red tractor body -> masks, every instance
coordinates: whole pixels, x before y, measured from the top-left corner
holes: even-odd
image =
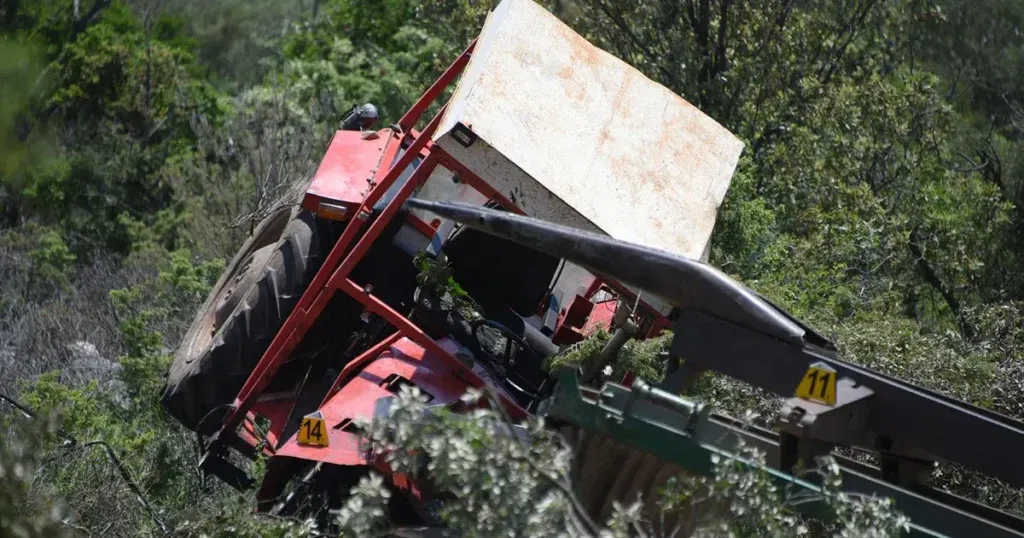
[[[521,111],[479,98],[508,98],[509,82],[499,79],[518,67],[524,76],[544,65],[542,56],[502,37],[523,35],[515,29],[523,21],[571,30],[526,0],[505,0],[492,15],[488,28],[393,126],[376,131],[340,130],[335,134],[299,205],[309,228],[331,228],[333,235],[321,233],[322,260],[296,265],[290,258],[313,259],[316,248],[278,243],[265,278],[242,299],[231,299],[231,287],[219,282],[207,305],[227,304],[233,314],[199,315],[228,322],[192,330],[212,335],[185,338],[164,401],[185,424],[209,436],[201,467],[236,486],[250,486],[252,481],[228,457],[232,449],[253,458],[260,451],[269,461],[260,489],[258,510],[287,510],[287,485],[319,473],[337,473],[331,486],[341,495],[370,467],[385,473],[423,520],[424,493],[403,477],[392,474],[363,449],[358,423],[378,416],[403,385],[414,385],[437,406],[453,407],[469,387],[493,387],[510,417],[524,419],[551,392],[553,381],[543,369],[545,360],[593,331],[611,326],[618,304],[627,304],[639,338],[655,335],[670,325],[669,305],[559,259],[404,207],[410,197],[470,202],[629,238],[696,257],[705,252],[714,218],[742,146],[730,134],[684,101],[573,34],[562,32],[564,64],[585,55],[594,71],[584,76],[562,69],[556,73],[577,110],[598,106],[606,125],[590,131],[580,111],[558,125],[578,124],[575,138],[550,129],[543,115],[523,121]],[[413,261],[424,255],[450,261],[454,278],[482,308],[485,319],[463,319],[422,288]],[[229,372],[248,374],[215,390],[192,380],[222,375],[202,344],[212,339],[214,350],[233,344],[240,358]],[[675,132],[651,133],[634,124],[620,126],[631,97],[656,109]],[[662,189],[679,171],[688,171],[695,194],[680,202],[677,191]],[[266,260],[273,241],[237,257],[228,272]],[[643,204],[681,204],[696,216],[648,215]],[[483,334],[492,329],[505,339],[504,353],[488,351]],[[591,148],[587,167],[567,165],[577,147]],[[626,145],[603,147],[623,131],[631,132],[639,153]],[[418,132],[420,116],[437,103],[438,113]],[[578,93],[583,82],[601,90],[590,101]],[[597,97],[625,99],[608,110]],[[309,271],[308,283],[291,273],[294,266]],[[593,175],[593,189],[610,189],[607,196],[579,183]],[[530,108],[535,97],[520,94],[518,106]],[[450,99],[438,104],[441,94],[458,81]],[[470,62],[476,46],[488,61]],[[282,306],[259,309],[270,296]],[[248,277],[227,275],[221,280],[249,282]],[[524,143],[501,138],[514,130]],[[244,336],[258,333],[263,343],[250,343]],[[489,126],[481,111],[493,116],[499,127]],[[566,181],[551,165],[566,166]],[[543,141],[544,137],[562,142],[564,149]],[[279,327],[265,321],[275,315],[281,319]],[[550,78],[542,76],[536,84],[543,89]],[[553,103],[560,113],[573,108]]]
[[[519,213],[524,212],[429,140],[440,114],[419,134],[412,128],[419,110],[426,109],[434,92],[428,92],[395,129],[390,128],[372,132],[337,131],[300,205],[320,218],[345,222],[344,232],[303,296],[237,396],[214,441],[258,447],[271,461],[258,495],[261,508],[269,509],[303,462],[321,462],[329,465],[372,468],[376,463],[367,458],[356,423],[373,419],[381,401],[395,396],[401,384],[413,384],[429,397],[432,405],[453,406],[468,388],[490,384],[505,400],[507,412],[518,419],[526,416],[528,407],[488,377],[488,372],[478,364],[471,368],[455,356],[460,346],[455,340],[425,331],[366,287],[350,279],[350,272],[395,219],[403,219],[402,228],[419,233],[425,242],[436,238],[438,222],[428,223],[411,214],[398,215],[403,203],[439,164],[461,172],[461,180],[491,200],[498,200],[505,209]],[[396,330],[345,364],[318,406],[303,406],[296,390],[266,394],[267,385],[333,296],[342,293]],[[637,302],[632,293],[613,282],[593,281],[587,295],[605,290],[606,298],[595,306],[587,296],[577,296],[558,315],[552,339],[574,344],[586,334],[610,326],[618,296]],[[327,426],[325,445],[301,444],[294,417],[318,414]],[[638,304],[647,312],[646,329],[651,336],[668,326],[668,320],[641,300]],[[377,209],[373,219],[374,208],[412,164],[414,155],[421,161],[395,195]],[[450,83],[468,58],[471,48],[434,85],[436,89]],[[394,484],[416,499],[421,493],[401,476]],[[265,436],[257,433],[260,418],[271,425]]]

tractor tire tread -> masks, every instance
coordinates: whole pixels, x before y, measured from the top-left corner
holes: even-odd
[[[247,291],[233,312],[222,323],[207,349],[189,362],[185,356],[189,350],[181,346],[176,354],[162,399],[164,406],[184,425],[201,433],[211,433],[218,422],[207,416],[231,403],[296,305],[323,262],[324,246],[313,214],[303,210],[294,210],[255,285]],[[209,298],[195,319],[199,320],[212,305]],[[182,366],[182,361],[191,363]]]

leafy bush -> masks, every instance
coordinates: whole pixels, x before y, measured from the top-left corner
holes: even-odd
[[[364,425],[372,452],[384,454],[392,469],[428,480],[437,491],[451,492],[439,509],[440,518],[461,536],[593,536],[612,537],[673,535],[670,528],[659,534],[650,521],[645,521],[640,509],[645,499],[628,505],[618,505],[610,522],[593,522],[581,508],[572,483],[573,448],[536,417],[516,426],[499,411],[478,408],[465,415],[427,406],[427,399],[415,388],[404,387],[385,419]],[[659,498],[645,501],[657,503],[663,513],[683,512],[697,514],[698,521],[691,524],[689,536],[796,536],[809,534],[811,526],[793,512],[796,504],[811,500],[777,484],[767,472],[746,462],[764,465],[763,455],[743,448],[736,458],[716,458],[713,475],[705,477],[681,476],[668,483]],[[819,470],[824,476],[822,493],[816,497],[836,519],[822,529],[836,536],[898,536],[909,521],[893,511],[889,500],[855,498],[843,493],[837,465],[826,459]],[[388,494],[378,476],[365,477],[340,512],[340,522],[357,536],[385,528],[383,507]],[[475,405],[484,395],[472,390],[462,398],[467,405]]]
[[[77,385],[63,384],[60,372],[50,372],[24,385],[21,400],[44,416],[55,416],[60,428],[77,441],[69,444],[65,438],[50,437],[32,446],[32,459],[23,461],[44,495],[62,498],[69,514],[65,518],[76,530],[108,536],[162,535],[161,525],[177,536],[301,536],[303,523],[268,521],[251,516],[251,498],[239,496],[220,483],[211,483],[195,471],[196,450],[194,434],[183,429],[157,404],[170,360],[165,333],[176,330],[202,301],[219,272],[220,262],[195,262],[187,251],[173,252],[160,271],[127,289],[111,291],[110,297],[119,318],[125,354],[118,359],[117,376],[122,384],[100,384],[95,380]],[[7,442],[21,437],[4,433],[1,449],[27,451]],[[109,455],[113,454],[131,477],[126,481]],[[156,507],[151,512],[139,497]],[[4,429],[14,433],[12,424]]]
[[[628,372],[652,382],[657,382],[664,378],[666,365],[662,353],[667,352],[672,341],[673,333],[667,330],[657,337],[641,340],[631,340],[624,344],[611,366],[610,370],[606,370],[605,377],[620,379]],[[584,367],[595,358],[612,336],[606,331],[598,330],[597,332],[552,358],[549,365],[550,371],[557,371],[566,366]]]
[[[65,511],[48,495],[42,495],[35,487],[35,472],[43,464],[44,446],[42,442],[44,435],[54,432],[52,424],[41,425],[37,428],[27,427],[23,424],[7,424],[3,442],[0,442],[0,535],[13,538],[61,538],[72,535],[68,524],[64,523]],[[3,413],[0,418],[9,418],[9,413]],[[7,422],[0,419],[0,424]]]

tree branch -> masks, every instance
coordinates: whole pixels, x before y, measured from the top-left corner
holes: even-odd
[[[840,35],[846,34],[845,39],[839,47],[829,54],[830,58],[828,62],[828,68],[823,72],[822,79],[822,83],[826,84],[830,81],[850,44],[856,36],[860,27],[862,27],[867,16],[876,3],[876,0],[868,0],[860,13],[856,13],[846,25]]]
[[[717,44],[715,55],[715,70],[716,74],[724,71],[727,66],[726,41],[728,25],[728,12],[733,0],[722,0],[720,7]]]
[[[112,0],[96,0],[88,12],[83,16],[79,18],[77,15],[77,1],[76,4],[76,11],[72,28],[72,32],[67,43],[72,43],[78,36],[81,32],[85,31],[88,27],[99,14],[103,10],[111,5]]]
[[[939,292],[957,319],[958,324],[964,337],[971,340],[977,332],[965,318],[961,304],[952,290],[943,283],[934,269],[924,256],[923,250],[919,243],[919,232],[916,228],[911,232],[908,247],[915,261],[916,268],[926,283]]]
[[[634,33],[631,26],[622,16],[621,12],[612,10],[605,2],[597,1],[594,4],[616,27],[627,39],[632,46],[645,55],[649,62],[659,70],[664,78],[662,82],[669,86],[678,86],[676,77],[674,73],[666,68],[661,62],[655,61],[658,57],[639,36]],[[615,6],[620,6],[616,2]]]

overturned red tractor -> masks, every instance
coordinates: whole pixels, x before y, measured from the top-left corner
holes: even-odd
[[[522,418],[552,393],[553,377],[542,368],[545,360],[611,320],[619,301],[629,302],[639,337],[656,334],[670,324],[668,303],[596,275],[569,261],[487,234],[406,204],[407,199],[458,201],[528,215],[697,258],[703,254],[742,145],[729,132],[670,91],[584,40],[530,0],[505,0],[491,14],[480,36],[393,126],[375,131],[365,130],[377,116],[372,106],[358,107],[335,135],[299,204],[280,206],[261,222],[225,270],[178,349],[162,402],[179,421],[209,438],[202,467],[238,487],[251,485],[247,475],[230,462],[229,449],[251,456],[259,449],[269,458],[269,469],[259,489],[260,510],[280,509],[286,484],[313,471],[332,476],[331,485],[342,496],[372,464],[361,450],[357,419],[372,419],[377,401],[393,396],[402,384],[415,385],[441,406],[455,403],[468,387],[494,386],[511,414]],[[474,320],[420,280],[423,259],[444,264],[480,313]],[[392,482],[413,515],[424,502],[415,486],[397,477]],[[419,131],[420,116],[436,103],[440,111]],[[452,90],[447,102],[435,103],[447,88]],[[257,422],[270,424],[266,435],[258,433]]]
[[[813,517],[829,517],[818,482],[795,472],[801,463],[844,446],[872,452],[878,467],[836,456],[845,491],[890,498],[911,520],[908,535],[1024,537],[1024,519],[929,486],[931,471],[942,461],[1024,488],[1024,467],[1016,464],[1024,447],[1024,423],[842,360],[834,344],[744,286],[704,263],[717,213],[742,150],[742,142],[683,99],[587,42],[530,0],[504,0],[491,12],[479,37],[393,126],[370,132],[376,109],[356,106],[334,137],[299,203],[281,205],[257,226],[215,286],[176,353],[162,401],[170,413],[205,439],[200,468],[240,488],[254,485],[231,452],[268,461],[257,495],[257,510],[282,514],[321,514],[344,501],[352,486],[372,468],[385,475],[392,490],[390,515],[395,524],[440,525],[432,508],[445,493],[389,470],[379,457],[364,450],[359,423],[381,416],[402,386],[416,386],[434,405],[455,410],[468,387],[489,387],[512,418],[541,414],[573,441],[580,499],[594,520],[605,521],[615,501],[647,494],[679,471],[707,475],[742,442],[765,452],[768,466],[755,465],[782,486],[811,493],[796,508]],[[617,330],[597,359],[605,359],[628,337],[646,338],[672,326],[674,337],[658,387],[639,379],[588,387],[601,361],[555,373],[544,369],[548,359],[601,326]],[[773,430],[751,427],[678,395],[707,371],[730,376],[784,398]],[[418,131],[420,116],[436,105],[438,113]]]

